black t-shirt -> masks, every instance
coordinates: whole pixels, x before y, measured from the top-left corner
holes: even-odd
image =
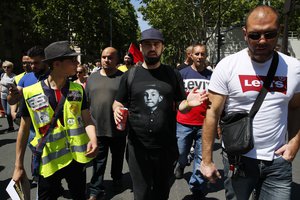
[[[131,92],[128,91],[128,72],[122,77],[120,85],[116,98],[117,101],[122,103],[129,108],[129,115],[128,119],[129,125],[129,140],[138,143],[147,148],[160,148],[162,147],[176,144],[176,114],[175,103],[184,100],[186,97],[182,79],[178,71],[174,70],[170,67],[162,64],[159,68],[148,70],[140,66],[136,70],[131,86]],[[130,94],[130,102],[128,102],[128,94]]]
[[[54,90],[49,88],[45,83],[44,81],[41,81],[42,85],[42,87],[46,96],[48,97],[49,103],[53,110],[55,110],[57,103],[56,96]],[[26,106],[24,98],[22,98],[20,105],[20,116],[23,117],[30,117],[30,115],[27,106]],[[83,92],[83,98],[81,110],[89,109],[88,108],[85,92]],[[63,88],[61,90],[62,95],[67,96],[67,92],[69,87],[69,83],[67,80],[67,82]]]

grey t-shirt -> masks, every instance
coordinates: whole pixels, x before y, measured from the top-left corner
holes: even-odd
[[[1,74],[1,99],[7,99],[7,98],[9,91],[10,84],[13,84],[14,83],[14,79],[15,75],[16,74],[12,73],[8,76],[6,73],[2,73],[4,74]]]
[[[94,122],[96,126],[97,132],[97,136],[103,136],[112,137],[125,136],[125,133],[121,132],[116,129],[116,125],[114,121],[112,107],[120,82],[123,72],[119,71],[111,76],[105,76],[101,75],[99,71],[98,72],[92,73],[88,79],[85,90],[86,92],[88,103],[89,101],[91,115]]]

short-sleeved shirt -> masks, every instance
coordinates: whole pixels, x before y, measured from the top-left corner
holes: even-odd
[[[181,76],[177,70],[174,71],[170,66],[162,65],[156,69],[146,69],[141,66],[137,67],[131,85],[128,87],[128,75],[131,69],[125,73],[121,80],[120,87],[116,97],[116,101],[120,102],[129,107],[129,115],[128,119],[129,129],[128,138],[133,142],[141,145],[147,148],[160,148],[176,144],[176,117],[175,103],[184,100],[186,97]],[[130,97],[130,102],[127,101]]]
[[[101,75],[99,71],[95,73],[91,74],[87,81],[87,84],[85,89],[87,97],[88,102],[90,106],[90,110],[92,118],[96,127],[97,132],[97,136],[116,137],[123,137],[127,135],[121,132],[116,129],[116,125],[113,116],[112,105],[114,101],[117,92],[119,88],[120,81],[123,74],[124,73],[118,70],[114,75],[109,76],[105,76]]]
[[[254,118],[253,123],[253,133],[255,145],[253,149],[245,155],[252,158],[264,160],[272,160],[277,157],[274,152],[286,143],[287,123],[288,105],[290,100],[295,94],[300,92],[300,62],[296,59],[279,53],[279,60],[277,69],[269,90],[260,108]],[[268,72],[272,59],[270,59],[263,63],[258,63],[252,60],[248,54],[248,48],[229,56],[219,62],[212,75],[209,86],[209,90],[219,94],[228,96],[225,103],[225,113],[239,112],[244,111],[249,112],[260,90]]]
[[[49,71],[44,74],[34,73],[35,72],[26,73],[21,79],[18,84],[18,86],[19,86],[23,88],[34,84],[38,82],[39,81],[45,80],[49,75],[50,71]]]
[[[15,75],[16,74],[12,73],[8,76],[6,73],[2,73],[4,74],[1,74],[1,82],[0,80],[1,88],[0,86],[1,90],[1,99],[7,99],[7,98],[9,91],[10,84],[13,84],[14,82]]]
[[[58,103],[56,97],[55,91],[47,86],[44,81],[41,81],[43,90],[46,96],[48,97],[49,103],[54,111]],[[23,117],[30,117],[30,115],[24,99],[25,98],[23,98],[20,104],[20,116]],[[81,110],[89,109],[88,108],[88,107],[85,93],[83,93],[83,100]],[[69,86],[69,82],[67,82],[63,88],[61,90],[62,95],[67,96],[67,94]]]

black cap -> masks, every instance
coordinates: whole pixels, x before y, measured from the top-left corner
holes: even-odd
[[[46,47],[44,51],[45,53],[45,58],[43,61],[43,62],[47,62],[53,60],[64,57],[74,57],[82,54],[75,52],[75,51],[68,41],[59,41],[57,42],[52,43]]]
[[[149,28],[151,29],[144,30],[141,34],[141,38],[140,42],[144,41],[145,40],[159,40],[163,42],[164,42],[163,34],[158,30],[153,28]]]

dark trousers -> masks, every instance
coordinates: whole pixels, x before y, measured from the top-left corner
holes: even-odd
[[[85,164],[82,164],[77,162],[73,160],[69,165],[59,170],[49,177],[45,178],[41,176],[39,176],[38,187],[38,194],[39,200],[55,200],[60,196],[61,186],[61,181],[64,177],[65,178],[71,195],[73,200],[85,200],[86,198],[85,191],[86,193],[86,175]]]
[[[128,140],[127,151],[127,158],[129,169],[133,184],[134,200],[168,200],[171,184],[171,179],[174,175],[173,173],[178,153],[176,155],[168,149],[146,149],[133,144]]]
[[[122,174],[124,155],[126,143],[126,138],[125,136],[123,137],[98,137],[98,142],[99,152],[95,159],[93,161],[93,174],[91,179],[89,188],[90,194],[91,195],[96,196],[100,194],[102,192],[104,192],[103,180],[106,167],[107,160],[108,154],[109,149],[110,149],[112,158],[111,169],[111,176],[113,180],[119,180],[122,178]]]

